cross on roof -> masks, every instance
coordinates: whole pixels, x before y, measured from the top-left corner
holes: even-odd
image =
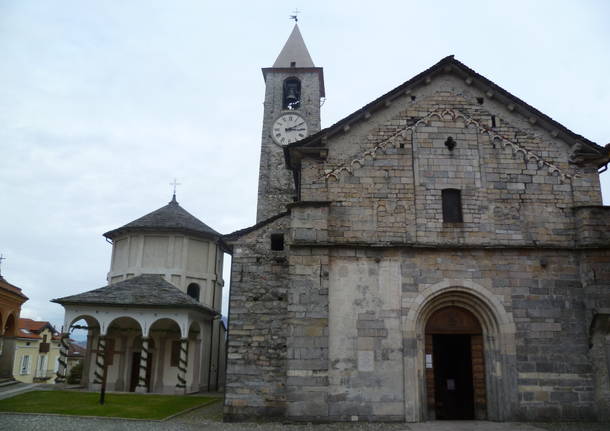
[[[3,260],[6,260],[5,256],[4,258],[2,254],[0,254],[0,276],[1,274],[1,265]]]
[[[173,198],[175,201],[176,191],[176,187],[182,184],[180,183],[178,183],[176,178],[174,178],[173,182],[168,185],[174,186],[173,187]]]

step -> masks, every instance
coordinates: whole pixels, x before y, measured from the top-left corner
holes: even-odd
[[[19,383],[20,382],[12,378],[7,378],[5,379],[1,379],[0,382],[0,388],[8,387]]]

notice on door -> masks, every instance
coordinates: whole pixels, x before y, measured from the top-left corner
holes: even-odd
[[[455,380],[453,379],[447,379],[447,390],[452,391],[456,390],[455,389]]]

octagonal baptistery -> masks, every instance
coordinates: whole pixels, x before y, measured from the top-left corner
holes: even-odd
[[[123,226],[105,233],[105,237],[112,241],[113,246],[111,264],[107,277],[109,285],[143,274],[161,275],[169,282],[201,303],[220,312],[223,284],[222,274],[223,256],[223,245],[220,234],[183,209],[178,203],[174,195],[171,201],[165,206]]]
[[[223,253],[226,249],[221,235],[180,207],[174,196],[169,204],[128,224],[104,234],[113,244],[112,258],[107,286],[78,294],[52,300],[65,308],[62,344],[56,382],[66,382],[67,339],[75,328],[87,329],[87,347],[83,365],[82,386],[95,390],[105,382],[107,390],[168,393],[174,392],[181,393],[216,390],[223,386],[225,341],[224,328],[220,316],[223,283],[222,274]]]

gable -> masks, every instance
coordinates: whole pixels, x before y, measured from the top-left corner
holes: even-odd
[[[332,201],[328,225],[330,240],[354,242],[371,240],[384,243],[469,244],[569,244],[574,240],[572,206],[602,203],[596,166],[577,166],[571,162],[572,146],[561,138],[555,137],[529,120],[451,74],[437,77],[418,91],[396,100],[373,114],[327,139],[323,147],[304,146],[299,164],[301,201]],[[458,224],[444,222],[442,211],[443,190],[456,189],[460,191],[464,220]],[[323,157],[311,157],[314,151]]]
[[[328,141],[334,137],[346,133],[358,123],[369,120],[373,116],[385,110],[396,102],[404,104],[404,99],[418,98],[417,94],[423,92],[440,78],[449,76],[453,77],[473,94],[477,94],[479,98],[492,102],[496,109],[510,112],[517,122],[526,122],[556,139],[562,140],[570,147],[577,146],[580,155],[585,154],[584,159],[594,159],[598,167],[608,162],[610,152],[582,136],[575,133],[497,85],[460,62],[450,56],[443,59],[435,65],[329,127],[315,134],[288,146],[285,150],[286,159],[288,167],[297,166],[301,157],[308,151],[308,147],[318,148],[326,146]]]

